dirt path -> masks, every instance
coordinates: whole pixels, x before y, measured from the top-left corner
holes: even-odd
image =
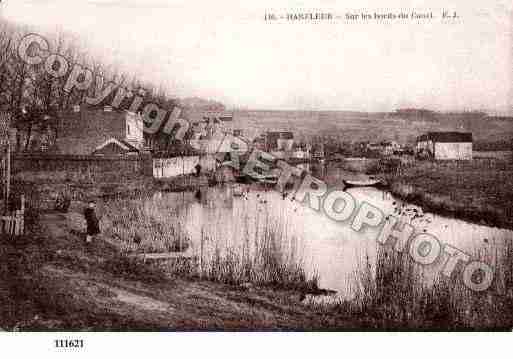
[[[339,322],[313,312],[300,303],[298,293],[257,288],[247,289],[215,283],[177,277],[163,278],[141,264],[133,265],[119,255],[113,246],[101,240],[88,247],[84,244],[82,231],[83,225],[81,217],[76,211],[67,214],[47,213],[42,215],[40,221],[41,227],[39,235],[14,244],[7,244],[2,247],[10,259],[20,256],[12,263],[7,260],[7,271],[17,273],[7,283],[16,283],[14,288],[10,288],[7,296],[14,297],[14,305],[23,315],[10,322],[0,323],[0,327],[23,330],[57,330],[61,329],[74,330],[247,330],[324,329],[335,326],[339,327]]]

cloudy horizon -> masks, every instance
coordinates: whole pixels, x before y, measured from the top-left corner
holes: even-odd
[[[302,1],[285,1],[242,6],[239,2],[200,4],[196,1],[135,1],[83,0],[71,2],[60,0],[26,0],[3,3],[2,17],[15,23],[25,24],[43,31],[64,31],[77,35],[87,43],[93,52],[101,54],[148,81],[165,87],[173,95],[180,98],[197,97],[218,101],[230,107],[253,109],[288,110],[390,111],[402,107],[415,107],[443,111],[484,110],[493,113],[513,113],[513,45],[511,5],[504,1],[495,1],[475,7],[472,1],[452,1],[450,5],[438,0],[425,5],[420,1],[393,0],[386,9],[351,1],[342,6],[333,1],[316,1],[315,7]],[[412,9],[433,11],[436,16],[444,9],[458,12],[459,19],[449,24],[440,21],[377,23],[348,23],[344,21],[313,23],[266,23],[263,18],[267,11],[284,13],[308,11],[331,12],[342,16],[346,13],[405,11]]]

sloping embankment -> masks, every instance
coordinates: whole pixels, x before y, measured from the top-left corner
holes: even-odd
[[[112,246],[101,240],[88,247],[84,245],[82,235],[77,229],[77,223],[70,222],[66,214],[46,213],[41,216],[40,231],[37,236],[0,243],[0,270],[2,277],[0,284],[2,313],[0,327],[7,330],[283,330],[342,328],[347,330],[347,323],[317,314],[300,303],[299,293],[291,291],[280,291],[255,287],[245,288],[204,281],[165,276],[155,268],[120,256]]]
[[[509,164],[490,164],[475,160],[468,163],[449,162],[447,163],[433,162],[420,163],[410,168],[406,168],[399,173],[386,175],[386,179],[390,186],[390,192],[398,198],[423,207],[425,210],[442,215],[485,225],[513,229],[513,167]]]

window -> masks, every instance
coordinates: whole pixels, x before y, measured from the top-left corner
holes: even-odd
[[[131,125],[127,124],[127,135],[130,135],[130,126]]]

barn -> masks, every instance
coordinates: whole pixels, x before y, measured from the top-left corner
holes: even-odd
[[[418,137],[416,143],[417,154],[425,154],[437,160],[472,160],[472,145],[473,141],[472,137],[472,133],[464,132],[429,132]]]

